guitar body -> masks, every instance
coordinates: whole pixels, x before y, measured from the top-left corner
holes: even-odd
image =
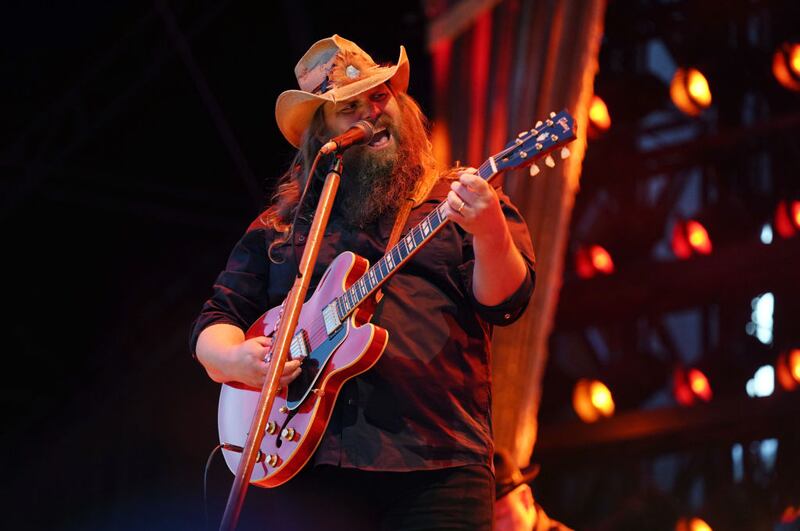
[[[386,348],[388,331],[368,322],[372,315],[370,305],[362,305],[343,321],[337,330],[328,333],[322,319],[323,310],[366,272],[369,266],[368,261],[350,252],[345,252],[336,257],[326,271],[312,297],[303,305],[294,336],[296,341],[305,343],[307,350],[303,356],[302,374],[287,387],[283,387],[276,396],[268,418],[269,423],[260,447],[261,452],[250,479],[251,483],[263,487],[275,487],[287,481],[299,472],[312,456],[319,444],[326,429],[341,386],[348,380],[372,367]],[[221,443],[243,447],[259,400],[260,390],[223,384],[219,403],[218,426]],[[270,336],[276,332],[282,307],[277,307],[267,311],[248,331],[245,337]],[[223,448],[224,459],[232,472],[236,474],[241,453]],[[296,356],[293,342],[292,357]]]

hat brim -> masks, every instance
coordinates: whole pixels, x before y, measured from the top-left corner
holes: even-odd
[[[275,112],[277,125],[284,136],[295,148],[299,148],[304,133],[309,126],[316,111],[324,103],[342,101],[352,98],[385,82],[391,82],[392,88],[398,92],[406,92],[409,83],[410,67],[405,48],[401,45],[399,58],[395,66],[376,69],[374,74],[344,86],[332,89],[324,94],[319,95],[300,90],[287,90],[280,94],[276,102]]]
[[[513,481],[503,484],[496,484],[496,500],[498,500],[512,491],[521,485],[528,483],[534,479],[540,472],[540,464],[534,464],[521,471],[521,478],[517,481]]]

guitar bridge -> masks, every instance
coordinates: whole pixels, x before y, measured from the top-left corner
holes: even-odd
[[[293,337],[290,346],[290,355],[291,359],[303,359],[309,356],[310,348],[307,333],[305,330],[301,330]]]

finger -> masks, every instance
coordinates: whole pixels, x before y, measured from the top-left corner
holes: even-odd
[[[453,181],[451,184],[451,190],[455,192],[460,198],[470,205],[474,204],[479,197],[477,193],[458,181]]]
[[[269,339],[264,336],[256,336],[258,337],[251,338],[250,341],[251,341],[258,344],[262,346],[267,346],[271,341],[271,339]]]
[[[467,205],[455,192],[451,190],[448,194],[447,199],[447,204],[452,214],[459,218],[463,218],[463,212]]]
[[[477,174],[478,170],[476,168],[472,167],[467,167],[458,172],[458,176],[465,174]]]
[[[283,371],[284,375],[299,369],[301,365],[301,360],[290,360],[285,363]]]
[[[459,177],[459,182],[468,187],[474,191],[479,192],[484,190],[489,186],[487,182],[482,178],[478,175],[473,173],[461,173]]]
[[[280,385],[285,386],[295,380],[302,372],[300,368],[298,368],[290,374],[284,376],[280,378]]]

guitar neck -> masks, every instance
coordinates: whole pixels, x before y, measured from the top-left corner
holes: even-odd
[[[341,319],[345,319],[350,313],[368,298],[382,285],[420,249],[438,233],[449,221],[445,214],[447,200],[440,203],[419,223],[409,230],[407,234],[403,237],[358,280],[335,301],[337,310]],[[499,173],[493,156],[478,168],[477,174],[488,182]]]
[[[367,299],[439,231],[446,225],[446,201],[443,201],[401,239],[356,282],[334,301],[340,322],[353,312],[357,307]],[[535,128],[520,133],[503,150],[486,160],[478,169],[477,174],[488,182],[503,170],[531,165],[534,161],[575,138],[574,120],[565,110],[558,113],[550,113],[550,118],[542,122],[537,122]],[[555,163],[548,154],[547,165],[552,167]],[[566,158],[569,154],[565,147],[562,151],[562,158]]]

